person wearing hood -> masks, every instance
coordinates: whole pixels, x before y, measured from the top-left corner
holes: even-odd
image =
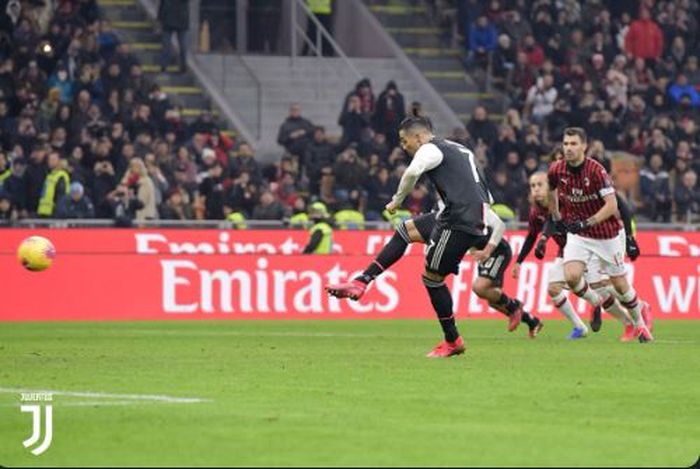
[[[381,93],[378,99],[372,121],[372,126],[375,132],[385,135],[390,148],[398,147],[398,127],[401,121],[406,117],[405,102],[403,95],[399,91],[395,81],[389,81],[386,86],[385,90]]]

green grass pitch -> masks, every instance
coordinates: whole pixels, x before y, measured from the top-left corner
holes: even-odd
[[[575,343],[564,339],[569,328],[563,321],[549,321],[537,340],[527,340],[525,327],[507,334],[505,321],[459,321],[468,346],[467,354],[449,359],[428,359],[423,357],[439,339],[438,325],[432,321],[275,321],[71,323],[3,323],[0,330],[0,465],[295,465],[362,465],[689,466],[700,454],[700,321],[657,321],[655,344],[618,343],[621,326],[608,320],[600,333]],[[46,453],[36,457],[21,445],[31,432],[31,414],[20,412],[16,388],[134,395],[138,397],[53,395],[53,443]],[[177,403],[147,400],[144,394],[207,399],[197,403]]]

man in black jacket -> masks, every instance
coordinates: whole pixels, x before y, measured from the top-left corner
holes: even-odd
[[[161,71],[165,72],[170,61],[171,51],[171,42],[172,34],[176,32],[178,41],[180,60],[180,71],[184,73],[186,66],[186,35],[189,25],[189,0],[161,0],[159,5],[158,14],[158,19],[161,23],[162,33]]]

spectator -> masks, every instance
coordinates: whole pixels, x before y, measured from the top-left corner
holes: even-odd
[[[656,59],[660,58],[664,47],[664,39],[663,34],[657,23],[651,18],[651,14],[648,8],[644,7],[640,9],[640,18],[632,22],[625,37],[625,51],[629,54],[636,58],[649,59]]]
[[[132,158],[129,164],[129,169],[125,174],[122,180],[121,184],[126,185],[129,189],[134,191],[138,199],[141,203],[142,207],[137,210],[135,214],[135,219],[141,221],[141,220],[158,219],[155,188],[153,183],[147,172],[146,166],[141,158]]]
[[[240,176],[241,172],[245,171],[249,173],[252,181],[256,184],[262,183],[262,174],[260,166],[255,157],[255,153],[252,147],[247,142],[242,142],[240,145],[237,153],[235,153],[230,163],[230,176],[234,178]]]
[[[115,226],[120,227],[131,227],[136,216],[137,211],[143,209],[143,202],[137,196],[134,189],[129,187],[125,184],[119,184],[116,189],[108,194],[107,199],[112,209],[114,216]]]
[[[489,58],[489,54],[495,50],[497,45],[497,38],[498,34],[496,28],[485,15],[478,17],[476,22],[470,29],[468,41],[468,53],[466,61],[467,68],[470,69],[476,62],[483,68],[485,68]]]
[[[333,173],[335,176],[335,188],[334,195],[338,202],[342,203],[349,200],[351,191],[364,185],[367,181],[367,167],[365,163],[360,160],[354,148],[348,148],[339,155],[336,163],[333,168]]]
[[[17,212],[13,205],[11,196],[5,191],[0,188],[0,225],[13,221],[17,219]]]
[[[160,21],[162,30],[162,48],[160,61],[161,67],[161,72],[165,72],[171,60],[171,45],[173,33],[177,36],[180,60],[179,66],[180,72],[184,72],[186,68],[186,52],[187,48],[186,33],[189,27],[189,0],[160,0],[158,11],[158,20]]]
[[[95,202],[95,214],[97,218],[111,218],[113,215],[113,208],[109,197],[117,183],[114,169],[110,161],[103,160],[95,162],[93,171],[94,173],[92,191],[93,199]]]
[[[252,218],[256,220],[281,220],[284,218],[285,214],[284,208],[280,202],[276,200],[273,194],[268,190],[264,190],[260,196],[259,202],[255,207],[253,211]]]
[[[315,127],[313,139],[309,144],[306,149],[303,160],[303,165],[309,180],[310,190],[313,194],[318,194],[321,170],[324,167],[333,165],[335,156],[333,146],[326,140],[325,127]]]
[[[401,121],[406,117],[404,96],[400,93],[396,84],[394,81],[389,81],[386,86],[385,90],[379,95],[372,121],[372,126],[375,132],[386,136],[387,143],[392,148],[398,146],[398,127]]]
[[[94,218],[95,213],[93,205],[89,197],[84,194],[84,186],[79,182],[73,182],[70,186],[70,194],[62,197],[59,201],[56,210],[56,218],[69,219],[73,219]]]
[[[692,170],[688,170],[683,173],[680,185],[676,187],[674,194],[674,201],[676,205],[676,211],[679,222],[683,222],[692,223],[700,212],[700,191],[697,186],[697,174]]]
[[[391,176],[387,167],[381,167],[369,183],[367,188],[368,194],[367,209],[366,220],[381,220],[384,208],[390,201],[398,186],[398,181]]]
[[[515,67],[517,56],[517,51],[512,42],[511,38],[506,34],[501,34],[498,38],[498,46],[493,55],[493,76],[498,79],[499,83],[505,85],[507,79],[510,73]]]
[[[299,155],[304,153],[304,151],[313,134],[314,126],[310,121],[301,116],[301,106],[297,103],[293,103],[290,107],[288,116],[281,126],[278,133],[277,141],[281,145],[290,153]]]
[[[61,103],[67,104],[72,102],[73,98],[73,83],[69,76],[68,71],[65,66],[61,64],[56,70],[55,74],[51,75],[48,82],[49,88],[54,89],[54,88],[59,90],[59,98]]]
[[[537,82],[528,92],[526,100],[526,114],[529,114],[534,122],[541,125],[545,120],[553,111],[558,94],[557,90],[554,86],[554,80],[552,75],[546,75],[537,81]]]
[[[489,118],[486,108],[482,106],[478,106],[474,109],[472,117],[467,125],[467,129],[473,141],[477,144],[480,140],[490,148],[496,141],[498,137],[498,131],[496,126]]]
[[[333,0],[307,0],[308,6],[314,16],[325,30],[332,36],[333,30],[332,18],[333,10]],[[313,52],[313,56],[317,52],[324,56],[333,56],[333,49],[329,40],[324,36],[321,37],[320,51],[312,51],[307,42],[304,43],[302,55]],[[309,20],[307,23],[306,37],[313,43],[315,48],[319,47],[316,41],[317,35],[317,27],[314,21]]]
[[[343,133],[340,146],[345,147],[350,144],[357,144],[362,140],[364,132],[369,126],[369,122],[361,111],[361,103],[359,97],[353,96],[349,99],[347,109],[342,114],[338,122],[343,129]]]
[[[527,64],[534,68],[538,68],[541,67],[545,59],[544,52],[541,46],[536,43],[534,36],[528,34],[523,41],[523,46],[522,51],[526,54],[527,60]]]
[[[167,195],[167,200],[160,206],[160,218],[167,220],[190,220],[194,219],[194,213],[191,205],[189,202],[189,197],[186,191],[179,187],[175,187],[170,189]]]
[[[700,92],[688,83],[686,76],[682,72],[676,77],[676,81],[668,88],[668,93],[674,104],[680,104],[684,97],[688,97],[690,100],[690,105],[694,107],[700,107]]]
[[[662,155],[656,153],[651,156],[648,164],[640,171],[640,189],[644,212],[653,223],[660,219],[664,223],[670,222],[671,216],[671,206],[672,200],[670,188],[669,174],[663,168],[664,161]]]

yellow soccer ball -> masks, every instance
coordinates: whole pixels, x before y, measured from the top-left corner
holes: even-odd
[[[51,241],[46,238],[39,236],[32,236],[22,241],[17,252],[18,258],[23,267],[30,271],[37,272],[42,271],[50,267],[55,256],[55,249]]]

